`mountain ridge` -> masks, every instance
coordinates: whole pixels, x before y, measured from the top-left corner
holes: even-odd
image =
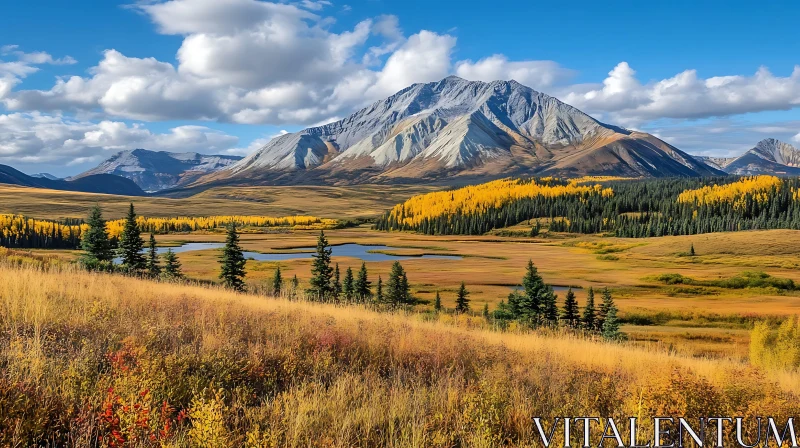
[[[377,101],[341,120],[277,137],[235,164],[199,179],[192,185],[261,183],[272,184],[315,183],[343,184],[411,180],[431,183],[462,176],[474,176],[487,179],[515,175],[551,175],[622,174],[636,176],[684,175],[689,176],[721,174],[719,170],[712,168],[653,136],[606,124],[555,98],[513,81],[468,81],[452,76],[440,81],[409,86],[383,100]]]
[[[800,175],[800,150],[789,144],[773,138],[768,138],[760,141],[752,148],[737,157],[725,158],[717,158],[696,156],[708,164],[715,164],[726,173],[734,175],[758,175],[765,174],[783,176],[793,176]]]
[[[7,165],[0,165],[0,183],[21,186],[66,191],[75,191],[93,193],[112,194],[132,196],[142,196],[146,193],[132,181],[126,178],[109,174],[96,174],[73,180],[58,179],[54,180],[42,177],[29,176]]]
[[[158,191],[190,183],[206,174],[213,172],[228,166],[242,159],[242,157],[227,155],[207,155],[194,152],[175,153],[164,151],[152,151],[144,149],[136,149],[119,152],[102,162],[96,167],[68,179],[76,180],[87,176],[101,174],[111,174],[130,179],[145,191]]]

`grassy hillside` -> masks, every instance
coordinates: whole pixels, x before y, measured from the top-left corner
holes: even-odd
[[[106,218],[124,218],[129,202],[135,202],[138,214],[146,216],[184,216],[239,215],[285,216],[307,214],[328,218],[345,218],[376,217],[396,203],[416,194],[432,191],[434,187],[420,186],[299,187],[224,187],[211,189],[188,198],[146,197],[134,197],[73,192],[21,187],[0,184],[0,213],[20,214],[41,219],[76,218],[85,218],[90,207],[96,204],[102,205]]]
[[[360,308],[314,304],[226,292],[218,289],[152,282],[116,276],[85,273],[58,264],[41,271],[5,257],[0,267],[0,446],[27,446],[47,443],[60,446],[92,446],[100,439],[105,446],[170,446],[235,447],[288,446],[373,447],[529,446],[538,439],[530,418],[572,415],[635,416],[680,415],[688,418],[710,415],[797,415],[800,375],[764,372],[737,362],[696,358],[554,334],[522,334],[493,332],[476,317],[462,317],[448,324],[424,319],[422,315],[380,314]]]

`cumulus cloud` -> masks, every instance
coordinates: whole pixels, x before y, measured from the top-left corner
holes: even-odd
[[[67,56],[63,58],[57,59],[45,52],[40,52],[26,53],[20,50],[18,45],[5,45],[0,48],[0,100],[7,96],[15,86],[21,83],[24,78],[38,71],[37,65],[42,65],[46,64],[55,65],[64,65],[73,64],[77,62],[74,58]],[[14,60],[7,60],[12,57]]]
[[[554,61],[509,61],[504,55],[497,54],[474,62],[467,59],[456,64],[455,73],[462,78],[470,80],[478,80],[488,82],[496,80],[515,80],[524,85],[541,90],[566,81],[575,75],[573,71],[562,67]]]
[[[798,133],[791,139],[795,142],[800,143],[800,133]]]
[[[0,163],[42,163],[66,165],[100,160],[118,151],[140,148],[178,152],[194,151],[206,153],[215,153],[224,152],[238,144],[238,138],[203,126],[178,126],[165,133],[154,133],[140,124],[129,125],[123,122],[107,120],[95,123],[35,112],[36,113],[14,113],[0,115]]]
[[[772,110],[788,110],[800,105],[800,66],[796,66],[789,77],[777,77],[763,66],[752,76],[720,76],[701,79],[695,70],[686,70],[670,78],[643,84],[636,78],[634,70],[625,62],[620,62],[609,74],[601,85],[583,85],[571,87],[561,96],[563,100],[585,111],[600,113],[619,123],[640,123],[661,118],[687,119],[728,116],[745,113]]]

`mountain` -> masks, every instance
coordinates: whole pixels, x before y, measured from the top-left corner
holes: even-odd
[[[136,196],[145,195],[144,191],[129,179],[109,174],[100,174],[87,176],[74,180],[64,180],[58,179],[54,180],[42,177],[35,177],[27,175],[7,165],[0,165],[0,183],[22,186],[59,190]]]
[[[717,158],[697,157],[713,167],[715,163],[718,168],[730,174],[739,175],[757,175],[764,174],[782,176],[800,176],[800,151],[789,144],[770,138],[758,142],[756,146],[737,158]]]
[[[732,162],[737,159],[735,157],[729,158],[721,157],[699,156],[693,156],[698,160],[710,166],[719,170],[723,170]]]
[[[94,168],[71,178],[76,180],[86,176],[101,174],[112,174],[130,179],[146,191],[157,191],[189,183],[202,176],[228,166],[240,160],[240,156],[218,155],[206,155],[192,152],[186,153],[174,153],[162,151],[151,151],[143,149],[137,149],[126,151],[121,151]]]
[[[274,138],[263,147],[239,162],[199,180],[196,185],[231,184],[251,184],[405,182],[457,182],[468,179],[482,180],[513,175],[548,175],[571,176],[594,175],[645,176],[691,176],[721,174],[716,170],[651,135],[604,124],[577,109],[554,98],[513,81],[471,82],[453,76],[437,82],[413,85],[342,120]]]
[[[51,180],[59,180],[60,178],[48,173],[36,173],[30,175],[31,177],[48,179]]]

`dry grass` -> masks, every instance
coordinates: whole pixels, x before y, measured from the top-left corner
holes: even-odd
[[[369,447],[530,446],[536,439],[530,418],[572,415],[628,416],[680,415],[689,418],[708,415],[796,415],[800,377],[795,374],[772,375],[733,361],[698,359],[630,345],[609,344],[560,335],[502,333],[421,320],[421,315],[382,314],[358,308],[314,304],[238,294],[202,287],[159,283],[65,269],[44,270],[0,266],[0,390],[0,445],[93,446],[99,439],[112,446],[292,446]]]
[[[328,218],[353,218],[374,217],[411,196],[434,190],[434,187],[393,185],[386,186],[330,187],[223,187],[211,189],[188,198],[144,197],[133,197],[29,188],[0,184],[0,213],[15,213],[43,219],[72,218],[85,218],[89,208],[97,204],[102,205],[106,218],[124,218],[129,202],[135,202],[139,215],[150,216],[261,215],[266,216],[284,216],[306,214]]]

